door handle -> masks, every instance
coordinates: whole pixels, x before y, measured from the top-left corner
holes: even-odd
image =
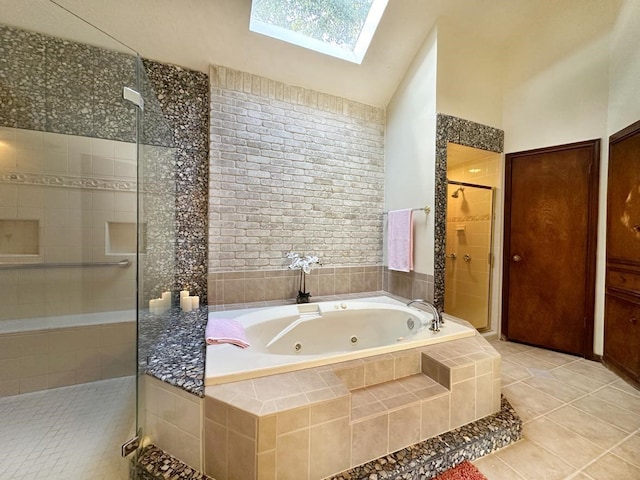
[[[522,259],[522,257],[516,254],[512,258],[514,262],[520,262]]]

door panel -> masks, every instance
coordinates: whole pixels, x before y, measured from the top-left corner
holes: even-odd
[[[596,176],[599,141],[569,145],[507,155],[505,227],[504,289],[503,302],[503,332],[509,339],[574,354],[587,355],[592,348],[592,342],[588,343],[587,323],[590,323],[592,336],[593,317],[595,250],[595,219],[597,192]]]

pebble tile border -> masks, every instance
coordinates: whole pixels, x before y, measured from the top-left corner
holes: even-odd
[[[133,480],[184,479],[197,480],[214,480],[213,478],[201,473],[181,462],[177,459],[152,444],[150,444],[142,450],[138,457],[138,461],[131,464],[129,479]]]
[[[204,334],[206,324],[208,316],[208,306],[201,306],[198,310],[186,313],[181,311],[179,307],[175,307],[162,318],[150,314],[146,311],[140,315],[141,328],[140,351],[141,366],[147,374],[171,385],[175,386],[200,397],[204,397],[204,384],[206,344]]]
[[[522,422],[506,398],[502,396],[500,412],[438,436],[331,477],[330,480],[420,480],[431,479],[466,460],[470,461],[489,454],[522,438]],[[132,480],[182,479],[213,480],[212,478],[193,469],[153,445],[148,445],[140,454],[137,462],[132,465]]]

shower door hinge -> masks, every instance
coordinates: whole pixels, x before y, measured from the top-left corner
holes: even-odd
[[[121,456],[126,457],[132,453],[137,450],[140,445],[140,436],[136,434],[136,436],[123,443],[121,447]]]
[[[133,89],[128,87],[123,87],[123,99],[128,101],[139,107],[141,111],[144,111],[144,100],[141,94],[137,91]]]

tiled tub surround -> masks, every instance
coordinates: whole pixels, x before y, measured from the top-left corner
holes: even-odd
[[[383,286],[382,290],[389,293],[400,297],[412,299],[421,299],[433,302],[434,288],[434,279],[432,275],[424,274],[416,272],[402,272],[391,270],[384,266],[383,273]]]
[[[522,422],[505,397],[502,397],[500,412],[488,416],[459,428],[418,443],[339,474],[331,478],[335,480],[360,480],[371,479],[424,480],[432,478],[463,461],[477,459],[515,442],[522,437]],[[143,451],[133,467],[141,480],[154,480],[161,478],[200,480],[213,480],[213,478],[202,473],[150,443]]]
[[[97,323],[90,325],[73,325],[65,320],[82,320],[82,315],[67,317],[50,317],[45,319],[50,327],[4,334],[0,329],[0,397],[124,376],[133,375],[135,371],[136,325],[134,319],[136,313],[132,312],[112,312],[105,314],[90,314],[91,320]],[[111,316],[111,323],[101,323],[100,316]],[[119,316],[128,317],[128,321],[117,321]],[[55,327],[56,324],[70,324],[64,327]]]
[[[220,480],[235,478],[275,478],[316,479],[335,474],[500,411],[500,356],[480,335],[407,351],[261,378],[205,388],[204,460],[206,473]]]
[[[429,301],[433,299],[434,283],[433,276],[414,272],[396,272],[380,266],[348,267],[333,267],[325,265],[315,269],[306,278],[307,289],[312,295],[312,302],[318,297],[383,291],[401,297],[410,299],[421,298]],[[208,273],[209,305],[226,305],[278,300],[285,301],[296,297],[299,286],[299,272],[286,269],[279,270],[235,271]]]
[[[205,464],[212,461],[211,450],[205,447],[207,441],[212,442],[210,426],[228,429],[230,424],[223,425],[208,418],[206,410],[212,399],[204,399],[204,354],[206,346],[203,333],[209,311],[205,306],[196,311],[185,313],[174,307],[165,317],[158,343],[149,345],[143,356],[149,355],[143,402],[149,430],[148,441],[174,456],[163,454],[155,447],[150,447],[149,454],[154,460],[144,459],[137,469],[145,469],[148,476],[155,466],[158,476],[171,472],[179,478],[190,478],[194,469],[205,471]],[[399,356],[391,363],[388,356],[380,357],[379,369],[374,367],[375,363],[367,362],[369,374],[364,378],[364,360],[346,364],[339,375],[325,366],[322,375],[332,379],[333,387],[323,379],[324,388],[316,389],[313,382],[305,387],[310,392],[265,402],[271,407],[280,405],[281,413],[272,412],[267,415],[271,421],[280,414],[283,419],[300,414],[300,409],[315,413],[302,430],[310,434],[312,417],[314,423],[314,435],[333,425],[344,425],[346,415],[322,423],[315,412],[330,411],[335,406],[351,411],[352,402],[347,409],[344,397],[351,394],[346,386],[361,387],[356,396],[374,395],[377,389],[386,390],[385,384],[369,385],[369,390],[365,389],[365,381],[369,383],[387,380],[406,395],[398,395],[367,403],[361,400],[359,417],[356,423],[374,419],[376,408],[381,416],[403,419],[402,414],[415,409],[419,402],[422,417],[422,403],[427,401],[407,392],[406,386],[418,381],[427,386],[419,394],[426,395],[429,388],[435,395],[432,401],[433,411],[440,412],[435,403],[448,401],[445,417],[439,424],[431,425],[426,416],[424,422],[419,419],[420,428],[432,428],[434,432],[440,427],[452,430],[446,440],[450,452],[464,446],[462,451],[476,458],[518,439],[519,421],[504,421],[505,410],[480,422],[473,422],[460,430],[454,429],[457,425],[474,419],[463,418],[471,411],[463,408],[458,416],[449,417],[448,403],[460,401],[455,394],[447,393],[444,386],[423,374],[420,357],[425,358],[421,351]],[[440,357],[443,372],[448,368],[457,372],[454,383],[462,388],[461,393],[475,385],[491,378],[491,395],[495,394],[494,369],[499,369],[500,359],[483,337],[476,336],[442,344],[448,348],[445,353],[432,352],[435,358]],[[427,443],[407,448],[393,455],[401,469],[395,473],[404,475],[410,469],[425,469],[428,464],[443,469],[458,457],[449,455],[443,460],[443,452],[431,443]],[[360,467],[359,472],[391,468],[384,457]],[[225,405],[222,409],[232,413],[228,418],[251,418],[251,414],[239,410],[235,407]],[[159,328],[158,317],[144,312],[141,319]],[[297,374],[317,379],[319,374],[315,369],[301,371]],[[489,403],[480,401],[472,414],[479,416]],[[436,361],[425,361],[424,366],[435,376]],[[391,402],[406,402],[408,397],[413,399],[414,404],[399,405],[395,411]],[[394,381],[387,368],[393,364],[393,375],[405,378]],[[242,386],[247,382],[237,382],[221,387],[207,387],[227,389],[229,385]],[[259,401],[248,396],[246,405],[254,405]],[[437,377],[446,383],[446,375],[438,370]],[[372,409],[372,417],[363,416],[364,409]],[[379,409],[386,408],[383,402],[387,402],[392,408],[384,413]],[[392,436],[391,444],[396,447],[401,441]],[[480,387],[479,396],[488,395],[488,390]],[[456,343],[464,340],[473,342],[472,346]],[[264,379],[267,385],[280,375]],[[473,365],[473,378],[464,379],[470,372]],[[240,436],[233,437],[246,442],[241,429]],[[492,409],[499,402],[492,396]],[[357,476],[353,473],[350,478],[364,478],[369,475]],[[293,389],[302,388],[296,380]],[[362,298],[362,295],[353,295],[348,298]],[[437,443],[438,436],[428,441]],[[340,299],[345,297],[329,298],[324,300]],[[215,310],[225,310],[222,305]],[[471,395],[476,395],[476,385]],[[289,434],[300,433],[296,429]],[[274,301],[271,305],[282,304]],[[305,404],[295,404],[303,400]],[[343,471],[351,466],[345,465]],[[237,305],[228,308],[237,309]]]
[[[210,273],[208,285],[210,305],[223,305],[270,301],[288,301],[295,298],[298,292],[299,286],[300,271],[285,269],[272,270],[248,271]],[[382,291],[382,267],[376,266],[354,267],[339,267],[323,266],[312,270],[306,278],[306,290],[312,294],[312,301],[316,301],[317,297]]]

